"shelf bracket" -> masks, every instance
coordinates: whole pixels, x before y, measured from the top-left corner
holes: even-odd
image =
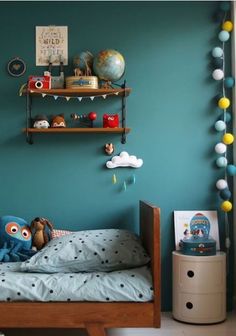
[[[26,135],[26,139],[27,143],[32,144],[33,144],[32,133],[29,133],[28,129],[31,127],[32,115],[31,116],[32,104],[32,98],[29,93],[29,91],[27,91],[26,100],[26,128],[27,130]]]
[[[121,141],[122,144],[125,144],[126,142],[126,89],[125,91],[126,87],[126,80],[124,80],[124,82],[122,86],[121,86],[124,91],[124,95],[122,97],[122,127],[124,130],[122,134]]]

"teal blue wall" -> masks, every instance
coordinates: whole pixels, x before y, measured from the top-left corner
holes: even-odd
[[[173,210],[216,209],[219,202],[214,186],[217,179],[223,176],[223,172],[214,166],[214,147],[220,136],[213,131],[214,122],[220,114],[211,100],[217,92],[217,85],[210,78],[209,53],[217,43],[217,25],[212,22],[212,15],[217,7],[216,2],[169,2],[105,3],[53,2],[0,2],[1,67],[0,72],[0,149],[1,153],[0,176],[1,196],[0,213],[21,216],[29,221],[36,216],[48,217],[57,228],[83,229],[113,227],[129,228],[138,231],[138,200],[143,199],[159,205],[162,210],[162,238],[163,310],[171,309],[171,252],[174,248]],[[133,129],[128,136],[127,145],[122,145],[118,135],[40,135],[34,137],[34,145],[28,145],[21,130],[25,125],[25,98],[18,96],[18,90],[30,74],[42,74],[43,68],[35,67],[35,25],[68,25],[70,66],[65,71],[72,76],[72,57],[83,50],[89,50],[95,54],[103,48],[115,48],[124,55],[127,67],[125,77],[133,91],[128,100],[127,125]],[[51,98],[33,100],[33,112],[49,114],[64,113],[67,118],[73,113],[97,112],[100,121],[103,113],[117,113],[121,102],[115,98],[105,101],[97,99],[93,102],[55,101]],[[117,184],[112,186],[111,177],[114,172],[105,168],[105,163],[108,158],[103,151],[105,142],[113,142],[116,148],[115,153],[125,150],[143,159],[144,166],[136,171],[127,168],[116,170]],[[27,73],[22,77],[17,79],[9,76],[6,71],[6,63],[14,56],[22,57],[27,62]],[[123,181],[128,180],[135,171],[136,185],[128,185],[126,193],[121,190]]]

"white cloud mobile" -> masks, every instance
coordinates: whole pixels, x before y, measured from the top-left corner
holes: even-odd
[[[137,159],[137,157],[133,155],[129,155],[127,152],[123,151],[118,155],[114,156],[111,160],[106,162],[106,167],[109,168],[125,167],[140,168],[143,164],[143,160],[141,159]]]

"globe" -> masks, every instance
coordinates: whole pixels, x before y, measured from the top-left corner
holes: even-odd
[[[125,62],[123,57],[118,51],[111,49],[106,49],[108,50],[103,50],[98,53],[99,54],[95,56],[93,64],[93,69],[96,75],[101,79],[106,81],[115,82],[119,80],[123,75],[125,70]]]

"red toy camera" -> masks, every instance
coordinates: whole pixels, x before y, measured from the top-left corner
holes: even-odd
[[[47,76],[47,75],[45,76],[30,76],[28,80],[28,89],[32,90],[39,89],[51,89],[51,76]]]
[[[117,114],[112,115],[106,114],[104,114],[103,117],[103,127],[106,128],[114,128],[119,127],[119,115]]]

